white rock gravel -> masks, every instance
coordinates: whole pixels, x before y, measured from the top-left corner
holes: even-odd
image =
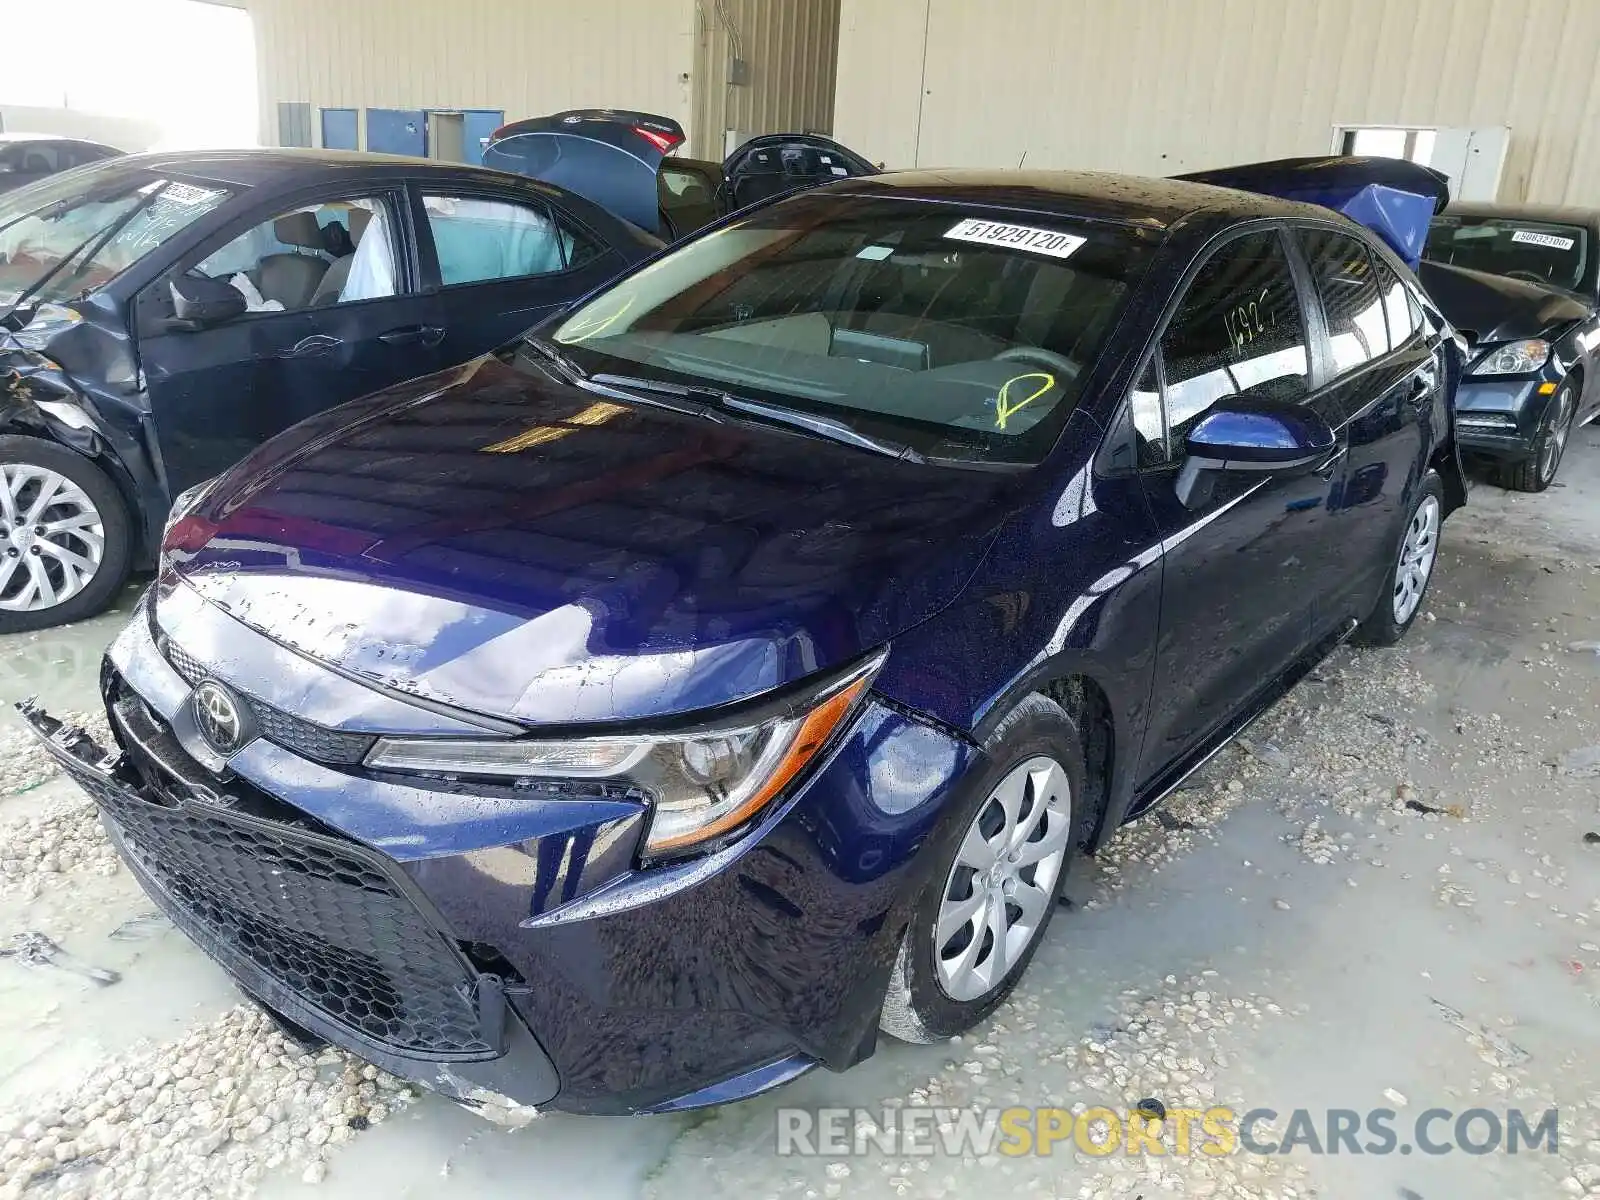
[[[325,1172],[327,1150],[382,1122],[414,1096],[409,1085],[336,1049],[308,1056],[254,1005],[240,1005],[173,1042],[137,1049],[110,1061],[73,1087],[22,1112],[0,1113],[0,1200],[41,1197],[77,1200],[224,1200],[248,1196],[267,1172],[280,1167],[300,1168],[307,1182],[319,1182]]]

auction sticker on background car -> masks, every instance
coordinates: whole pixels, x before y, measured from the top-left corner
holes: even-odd
[[[1085,244],[1086,239],[1080,236],[1047,229],[970,218],[959,222],[944,234],[945,238],[1027,250],[1060,258],[1067,258]]]

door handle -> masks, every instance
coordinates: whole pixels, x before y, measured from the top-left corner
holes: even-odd
[[[302,339],[291,347],[278,353],[278,357],[288,359],[307,357],[327,353],[343,345],[342,339],[325,334],[313,334]]]
[[[379,335],[379,340],[389,345],[414,345],[419,344],[430,348],[437,345],[442,339],[446,331],[443,327],[422,325],[392,329]]]
[[[1437,387],[1438,379],[1436,368],[1429,366],[1419,371],[1413,376],[1410,391],[1409,398],[1414,404],[1418,404],[1432,394]]]

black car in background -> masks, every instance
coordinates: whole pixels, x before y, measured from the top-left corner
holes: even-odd
[[[1595,358],[1600,336],[1600,211],[1530,206],[1455,205],[1432,221],[1418,275],[1443,312],[1473,345],[1473,356],[1456,400],[1459,436],[1464,452],[1496,462],[1504,485],[1527,492],[1543,491],[1554,481],[1572,429],[1600,415],[1600,367]]]
[[[841,179],[877,174],[880,167],[824,135],[797,133],[766,134],[745,141],[722,163],[676,156],[672,152],[687,140],[681,125],[671,118],[627,110],[585,109],[514,122],[494,131],[484,148],[484,165],[552,182],[584,196],[672,242],[731,212],[776,196]]]
[[[660,241],[582,198],[549,185],[478,168],[406,158],[327,151],[275,150],[143,155],[117,158],[0,197],[0,632],[39,628],[88,616],[107,605],[130,568],[153,564],[164,518],[178,493],[219,473],[265,439],[316,412],[485,353],[659,249]]]
[[[63,171],[122,155],[122,151],[100,143],[74,138],[16,132],[0,134],[0,193],[11,191]]]

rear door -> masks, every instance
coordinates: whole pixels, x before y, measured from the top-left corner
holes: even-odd
[[[420,264],[424,285],[436,299],[444,330],[439,350],[445,363],[465,361],[500,346],[616,274],[623,262],[600,237],[552,200],[516,191],[462,181],[412,185],[413,221],[419,233]]]
[[[222,229],[141,292],[135,302],[140,357],[168,481],[173,493],[222,471],[267,438],[302,419],[346,401],[437,368],[443,331],[437,297],[419,289],[409,205],[403,188],[347,185],[260,204]],[[175,323],[170,283],[185,272],[228,281],[245,296],[250,310],[230,322],[193,331]]]
[[[1336,577],[1340,588],[1319,603],[1318,624],[1326,629],[1366,614],[1396,549],[1412,483],[1426,467],[1426,450],[1433,438],[1422,426],[1445,380],[1397,274],[1357,238],[1331,229],[1303,227],[1294,230],[1315,298],[1313,315],[1323,332],[1317,407],[1349,448],[1346,481],[1334,504],[1343,530],[1334,547],[1344,566]]]
[[[879,173],[877,168],[862,156],[824,136],[807,134],[772,134],[753,138],[737,149],[724,163],[731,208],[738,209],[771,197],[824,184],[839,179]]]

